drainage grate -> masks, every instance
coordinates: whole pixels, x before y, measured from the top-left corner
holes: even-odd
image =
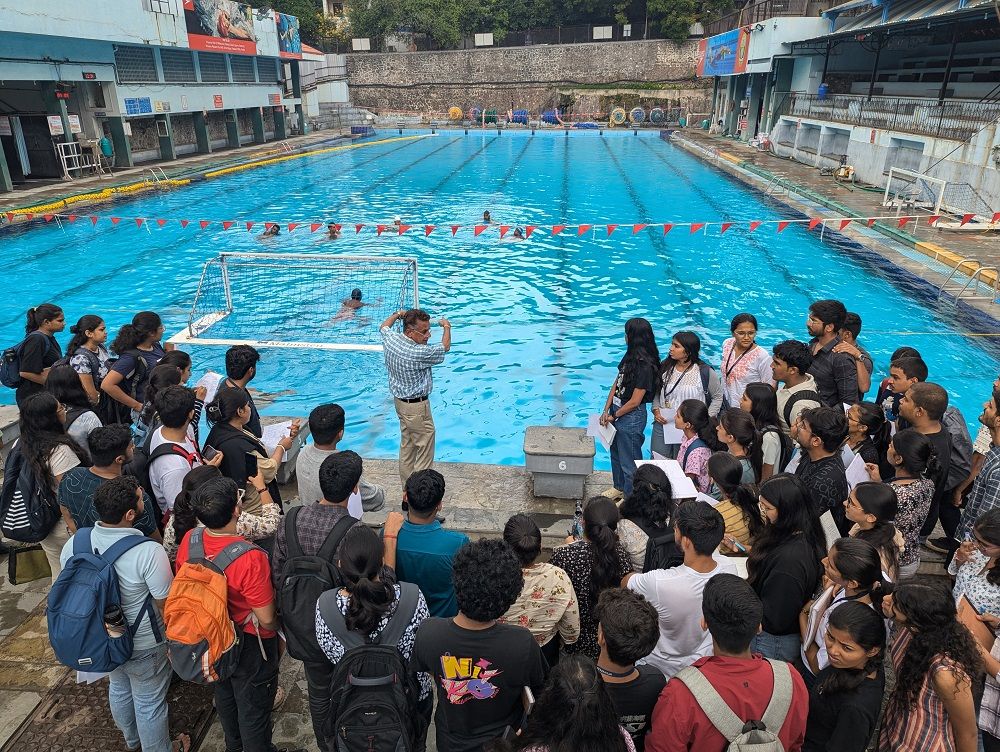
[[[75,672],[69,672],[62,682],[51,690],[5,744],[0,748],[0,752],[70,752],[123,752],[128,748],[110,713],[107,696],[107,681],[103,680],[90,684],[75,684]],[[192,749],[197,749],[210,727],[214,712],[212,704],[213,692],[211,687],[175,680],[168,693],[168,704],[170,711],[171,738],[182,732],[191,735]]]

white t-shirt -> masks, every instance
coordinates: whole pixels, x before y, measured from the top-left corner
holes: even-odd
[[[763,432],[762,445],[763,464],[775,466],[774,473],[776,474],[780,471],[776,466],[780,459],[781,451],[781,442],[777,434],[773,431]]]
[[[88,438],[89,434],[93,429],[101,427],[103,425],[99,417],[92,411],[88,410],[77,417],[73,422],[67,432],[81,447],[89,453],[89,447]]]
[[[629,589],[645,597],[656,609],[659,615],[660,637],[652,653],[638,663],[655,666],[669,679],[699,658],[712,655],[712,641],[709,632],[701,628],[703,590],[708,580],[717,574],[725,573],[736,574],[736,569],[730,562],[717,562],[716,569],[707,573],[699,573],[685,565],[665,570],[657,570],[633,576],[628,583]]]
[[[133,548],[121,556],[114,564],[118,578],[122,607],[129,625],[134,625],[136,617],[143,605],[148,594],[155,600],[165,600],[172,582],[172,572],[169,560],[162,546],[151,540]],[[142,532],[134,528],[122,528],[104,527],[99,521],[91,531],[91,545],[98,553],[102,553],[123,537],[134,535],[142,536]],[[134,637],[133,651],[150,649],[157,644],[148,618],[144,618]],[[73,552],[73,536],[64,546],[60,555],[61,566],[65,567]],[[159,635],[164,635],[163,625],[154,606],[154,614],[158,621]]]
[[[190,465],[184,457],[167,455],[158,459],[148,467],[150,482],[157,504],[162,512],[166,513],[172,509],[176,498],[182,489],[183,480],[191,469],[203,464],[196,459]],[[181,445],[188,452],[195,453],[197,449],[193,435],[193,429],[189,425],[185,440]],[[163,438],[161,425],[154,433],[150,443],[150,453],[163,443],[171,443]]]
[[[49,457],[48,464],[49,470],[54,478],[62,475],[81,464],[79,459],[76,454],[66,444],[58,444]]]

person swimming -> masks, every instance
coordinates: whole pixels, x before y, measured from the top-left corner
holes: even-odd
[[[269,238],[278,236],[280,233],[280,226],[276,223],[269,226],[260,236],[262,238]]]
[[[524,233],[522,228],[518,227],[513,231],[512,235],[514,239],[521,240],[525,239]]]
[[[490,211],[488,210],[483,212],[483,222],[486,224],[492,224],[493,222]]]
[[[340,228],[337,224],[333,223],[328,223],[327,228],[328,230],[327,239],[335,240],[340,238],[341,234]]]
[[[354,288],[351,292],[350,297],[342,300],[340,309],[336,315],[331,319],[331,323],[334,322],[347,320],[355,318],[357,310],[369,304],[362,301],[363,294],[361,288]]]
[[[392,224],[397,227],[401,227],[402,223],[401,217],[397,215],[397,216],[394,217]]]

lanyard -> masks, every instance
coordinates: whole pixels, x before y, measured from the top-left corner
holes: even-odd
[[[687,369],[681,372],[678,378],[670,389],[663,394],[663,399],[665,399],[671,395],[677,388],[683,379],[688,373],[690,371],[694,364],[690,364]],[[676,370],[676,368],[672,368],[672,372]]]
[[[756,343],[751,347],[744,351],[725,371],[725,378],[728,380],[729,375],[738,364],[749,352],[753,350],[757,347]],[[733,351],[731,348],[730,353],[730,357]],[[732,348],[735,349],[735,342]]]

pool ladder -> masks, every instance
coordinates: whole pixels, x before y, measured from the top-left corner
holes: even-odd
[[[784,191],[786,197],[789,193],[789,186],[778,176],[772,176],[768,181],[765,188],[765,196],[777,196],[780,191]]]
[[[144,168],[143,173],[144,182],[151,183],[158,188],[162,182],[166,182],[168,179],[162,168],[155,166],[147,168]],[[149,177],[147,180],[146,175],[148,171]]]
[[[996,305],[1000,300],[1000,269],[996,266],[983,266],[977,259],[966,257],[957,262],[940,288],[938,294],[939,299],[946,294],[951,295],[955,301],[985,301]],[[973,271],[965,282],[956,278],[964,267],[974,267]],[[992,282],[984,278],[984,273],[992,273],[993,277]],[[980,294],[983,287],[990,291],[989,295]]]

